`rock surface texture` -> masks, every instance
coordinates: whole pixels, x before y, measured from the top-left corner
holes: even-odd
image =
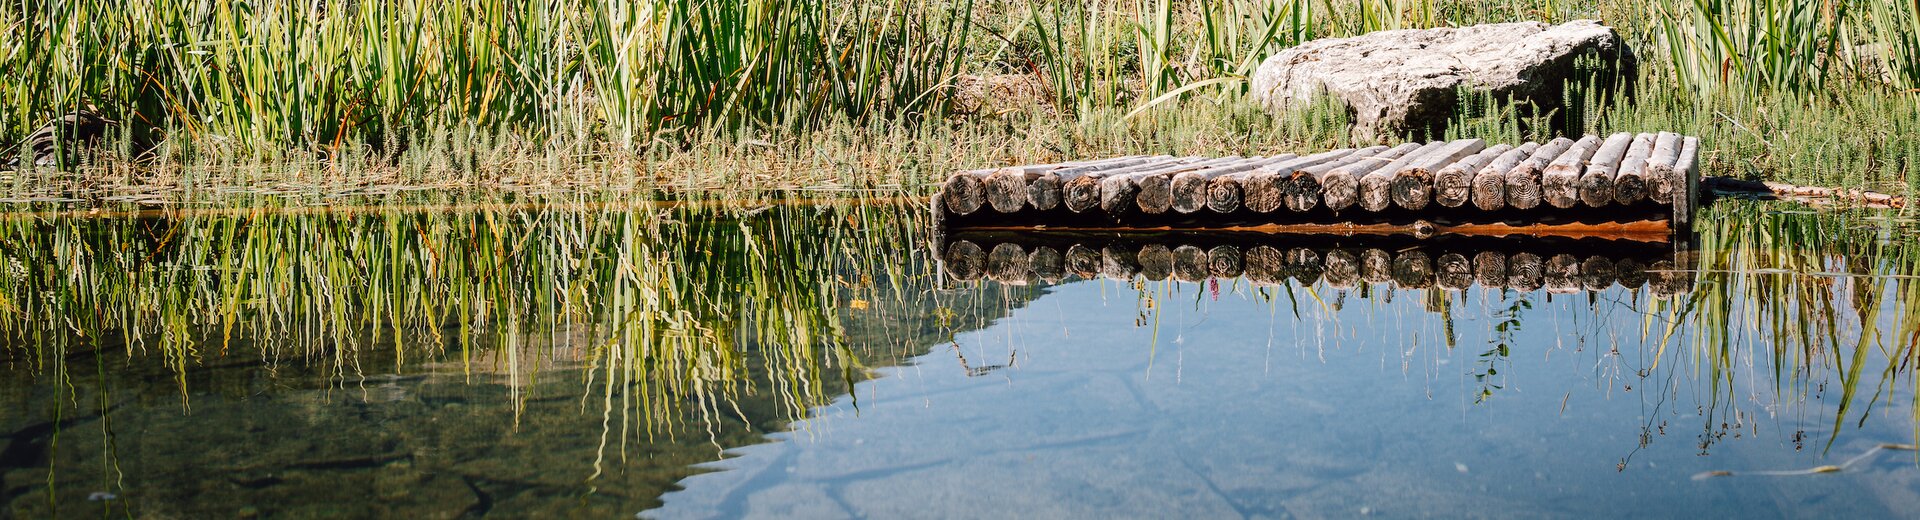
[[[1430,138],[1437,138],[1457,108],[1460,90],[1490,93],[1498,98],[1529,102],[1543,112],[1559,107],[1568,81],[1625,71],[1620,77],[1631,78],[1635,58],[1616,31],[1593,20],[1575,20],[1555,27],[1538,22],[1491,24],[1454,28],[1382,31],[1349,38],[1314,40],[1277,53],[1262,63],[1250,83],[1255,101],[1277,112],[1308,101],[1321,90],[1345,103],[1352,111],[1355,138],[1372,140],[1423,132]],[[1575,66],[1581,56],[1598,57],[1599,68],[1582,71]],[[1553,110],[1557,120],[1566,111]]]

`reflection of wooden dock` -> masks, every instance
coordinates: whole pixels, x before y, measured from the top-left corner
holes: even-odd
[[[1691,254],[1673,252],[1667,244],[1593,239],[1506,240],[1487,238],[1446,240],[1422,240],[1405,237],[1356,243],[1353,238],[1305,235],[1271,236],[1169,234],[1160,236],[1122,237],[1072,233],[974,233],[959,235],[938,246],[942,270],[959,282],[987,279],[1006,284],[1055,283],[1070,277],[1193,281],[1243,277],[1256,284],[1283,284],[1290,280],[1306,285],[1323,282],[1333,288],[1351,288],[1363,283],[1391,283],[1404,288],[1464,289],[1474,284],[1493,289],[1537,290],[1565,293],[1602,290],[1617,284],[1634,290],[1644,285],[1657,294],[1682,294],[1692,289]]]
[[[1353,225],[1433,223],[1452,225],[1503,223],[1512,226],[1662,222],[1667,230],[1687,226],[1698,194],[1698,139],[1671,133],[1619,134],[1490,147],[1478,139],[1337,150],[1303,156],[1221,157],[1132,156],[1098,160],[965,171],[950,176],[935,199],[936,220],[949,229],[989,226],[1221,228],[1284,224]]]

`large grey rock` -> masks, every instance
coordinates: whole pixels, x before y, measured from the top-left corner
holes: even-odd
[[[1576,59],[1590,53],[1599,58],[1605,72],[1631,71],[1634,63],[1630,49],[1613,29],[1592,20],[1577,20],[1553,27],[1539,22],[1492,24],[1455,28],[1381,31],[1356,37],[1310,41],[1275,54],[1262,63],[1251,81],[1253,99],[1276,111],[1309,101],[1321,90],[1343,101],[1352,111],[1355,137],[1368,140],[1423,131],[1435,139],[1458,107],[1458,89],[1492,93],[1505,100],[1530,101],[1544,111],[1561,106],[1565,84],[1576,74]]]

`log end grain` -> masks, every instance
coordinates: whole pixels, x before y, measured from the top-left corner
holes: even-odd
[[[1227,214],[1238,210],[1242,207],[1243,193],[1240,183],[1233,179],[1227,178],[1218,178],[1209,182],[1206,191],[1206,205],[1208,209],[1221,214]]]
[[[1358,198],[1358,204],[1362,209],[1375,212],[1382,211],[1392,206],[1392,198],[1389,191],[1392,177],[1381,175],[1369,175],[1359,179]]]
[[[1471,189],[1471,198],[1475,207],[1487,211],[1492,211],[1503,209],[1507,205],[1506,183],[1503,175],[1487,172],[1474,176]]]
[[[1172,178],[1164,175],[1141,178],[1138,183],[1138,191],[1135,197],[1136,206],[1145,214],[1163,214],[1172,209],[1173,201]]]
[[[1283,179],[1269,172],[1259,172],[1243,178],[1241,183],[1242,199],[1242,206],[1249,210],[1260,213],[1272,213],[1285,205]]]
[[[957,174],[948,178],[941,190],[943,200],[948,211],[957,215],[967,215],[979,210],[986,204],[984,183],[979,177],[967,174]]]
[[[1098,207],[1101,199],[1100,181],[1084,177],[1080,177],[1067,182],[1063,189],[1063,204],[1072,212],[1085,212]]]
[[[1042,211],[1050,211],[1060,206],[1062,202],[1062,192],[1063,186],[1060,177],[1056,175],[1042,175],[1028,184],[1028,204],[1031,208]]]
[[[1612,202],[1614,195],[1614,178],[1605,172],[1588,172],[1582,176],[1578,185],[1578,194],[1580,201],[1590,207],[1604,207]]]
[[[1388,192],[1393,205],[1410,210],[1423,210],[1432,199],[1433,191],[1433,174],[1423,169],[1412,169],[1404,171],[1392,178],[1388,188]]]
[[[1170,187],[1171,191],[1171,208],[1175,211],[1183,214],[1196,212],[1207,207],[1209,190],[1210,186],[1207,178],[1203,175],[1192,173],[1183,173],[1172,178]]]
[[[1302,172],[1295,172],[1289,176],[1284,189],[1285,208],[1295,212],[1305,212],[1311,210],[1319,205],[1322,195],[1322,188],[1319,180],[1312,175]]]
[[[1433,184],[1433,202],[1445,207],[1460,207],[1465,205],[1473,199],[1473,181],[1477,178],[1473,173],[1463,169],[1450,168],[1442,170],[1436,174]]]
[[[996,211],[1002,213],[1015,213],[1020,211],[1027,205],[1028,188],[1025,176],[1018,168],[1007,168],[994,172],[985,179],[984,186],[988,203]]]
[[[1625,205],[1632,204],[1645,199],[1648,193],[1648,187],[1645,176],[1638,175],[1624,175],[1615,180],[1613,201],[1618,204]]]

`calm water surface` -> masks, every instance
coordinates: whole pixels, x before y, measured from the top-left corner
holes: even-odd
[[[1890,213],[1816,212],[1762,202],[1721,201],[1686,245],[1591,239],[1415,240],[1394,237],[928,236],[921,209],[863,205],[718,209],[598,209],[574,201],[561,207],[458,206],[442,211],[306,212],[246,211],[12,219],[0,230],[6,366],[0,380],[0,496],[10,517],[578,516],[583,517],[1390,517],[1793,516],[1900,517],[1920,506],[1913,367],[1920,330],[1920,248],[1912,221]]]

